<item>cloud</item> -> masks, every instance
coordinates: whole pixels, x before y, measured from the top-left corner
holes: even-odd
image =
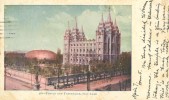
[[[72,16],[64,12],[59,12],[61,13],[56,14],[52,17],[47,17],[46,19],[51,22],[56,22],[57,21],[62,22],[66,21],[62,19],[64,19],[68,20],[72,19]]]
[[[80,30],[83,25],[84,31],[85,33],[88,38],[90,37],[91,38],[95,38],[95,33],[97,26],[99,23],[101,16],[101,14],[95,11],[92,11],[88,9],[84,11],[78,16],[71,16],[70,14],[63,12],[57,14],[52,17],[49,17],[45,19],[48,21],[47,27],[50,28],[48,27],[52,28],[56,28],[54,29],[61,34],[63,34],[66,29],[68,25],[67,26],[68,20],[70,24],[70,28],[73,28],[75,25],[75,18],[73,17],[77,17],[78,27]]]
[[[116,10],[114,6],[112,8],[113,13],[116,14]]]
[[[83,11],[81,15],[79,16],[78,17],[78,21],[81,26],[80,27],[83,25],[84,31],[86,35],[86,37],[91,38],[89,39],[95,38],[95,36],[96,32],[95,34],[98,25],[101,19],[101,13],[95,12],[97,11],[92,11],[88,9],[88,10]]]

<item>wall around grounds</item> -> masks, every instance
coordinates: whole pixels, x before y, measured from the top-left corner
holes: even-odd
[[[6,68],[6,75],[19,80],[22,81],[32,84],[36,83],[35,82],[35,75],[30,73],[25,72],[12,69]],[[39,77],[40,85],[43,86],[46,84],[47,84],[47,82],[46,78],[43,77],[39,75]]]

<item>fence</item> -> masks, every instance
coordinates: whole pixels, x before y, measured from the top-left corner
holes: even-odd
[[[99,91],[126,91],[131,89],[131,79],[126,79],[128,80],[119,81],[119,83],[114,84],[110,84],[104,87],[97,89],[94,90]]]
[[[46,84],[50,85],[54,85],[53,86],[59,85],[59,86],[64,88],[64,86],[67,87],[67,86],[71,86],[75,84],[77,84],[86,83],[87,81],[87,73],[84,73],[80,74],[66,76],[62,76],[58,78],[59,77],[50,77],[46,78],[46,79],[48,83]],[[90,81],[95,81],[108,78],[112,78],[112,77],[121,75],[120,72],[116,72],[116,74],[111,71],[109,71],[105,72],[91,73],[90,74]]]

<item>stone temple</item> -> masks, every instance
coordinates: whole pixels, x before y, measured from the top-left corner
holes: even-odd
[[[68,27],[65,32],[64,39],[64,43],[63,60],[63,64],[69,63],[68,64],[84,65],[88,65],[90,60],[101,60],[108,61],[112,63],[119,58],[120,52],[121,38],[121,34],[119,30],[118,26],[116,22],[116,19],[113,21],[111,17],[110,11],[109,11],[107,20],[105,21],[102,13],[101,19],[96,30],[96,35],[95,39],[86,39],[85,34],[82,26],[82,28],[80,31],[77,25],[77,21],[75,17],[75,23],[76,23],[74,28],[70,29],[69,24],[68,22]]]

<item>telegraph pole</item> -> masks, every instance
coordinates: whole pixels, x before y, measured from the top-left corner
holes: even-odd
[[[37,67],[36,69],[35,67],[35,84],[34,87],[35,85],[34,89],[36,90],[39,90],[40,88],[39,78],[39,74],[40,68],[38,68],[39,67],[41,66],[34,66]]]
[[[59,75],[60,70],[60,66],[58,64],[58,74],[57,72],[58,76],[58,82],[57,86],[59,89],[59,81],[60,73]]]
[[[87,77],[87,91],[90,91],[90,65],[88,66]]]

